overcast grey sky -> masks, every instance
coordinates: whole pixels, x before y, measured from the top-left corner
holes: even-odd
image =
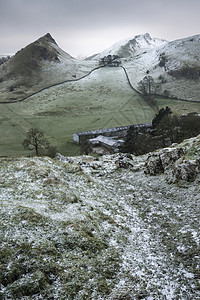
[[[7,53],[14,53],[28,44],[49,32],[57,42],[61,48],[73,56],[84,55],[90,55],[102,51],[117,41],[137,35],[149,32],[152,37],[164,38],[169,41],[197,34],[200,34],[200,0],[0,0],[0,54]]]

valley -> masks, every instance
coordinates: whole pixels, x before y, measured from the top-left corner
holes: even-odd
[[[140,35],[133,38],[118,42],[101,53],[86,60],[77,60],[61,49],[49,33],[19,51],[7,61],[0,66],[0,156],[21,155],[27,155],[32,154],[24,150],[21,144],[30,128],[35,127],[43,131],[45,136],[53,146],[57,147],[58,151],[64,155],[79,155],[79,148],[72,142],[72,134],[76,132],[122,126],[141,123],[150,122],[157,112],[158,108],[170,106],[174,114],[180,115],[185,113],[194,112],[200,113],[199,84],[199,35],[172,42],[153,38],[148,34]],[[150,76],[156,88],[153,92],[157,94],[157,107],[150,105],[139,92],[139,84],[146,76]],[[111,59],[116,56],[120,61],[120,66],[114,67],[100,66],[101,58]],[[177,63],[177,54],[179,58]]]
[[[102,68],[92,72],[90,75],[78,81],[67,82],[47,89],[30,97],[26,100],[19,103],[1,104],[0,151],[0,156],[30,154],[29,152],[25,152],[21,144],[27,132],[30,128],[35,127],[43,131],[51,144],[57,147],[58,151],[65,155],[79,155],[79,147],[74,144],[72,140],[72,134],[76,132],[134,124],[142,123],[151,121],[157,111],[151,107],[144,101],[143,97],[132,89],[129,85],[124,72],[122,68]],[[195,111],[200,112],[200,103],[194,103],[184,102],[172,99],[158,98],[158,104],[160,108],[169,105],[175,113],[180,114]]]
[[[8,153],[8,148],[12,149],[14,145],[18,146],[19,153],[23,150],[21,144],[28,129],[32,127],[40,128],[45,134],[53,145],[57,146],[62,153],[71,155],[78,154],[79,149],[72,141],[72,134],[79,131],[118,126],[144,122],[151,119],[155,113],[143,99],[140,95],[133,91],[129,86],[121,68],[115,70],[115,75],[112,80],[111,73],[114,70],[106,69],[99,69],[80,81],[70,82],[54,87],[48,89],[36,95],[29,98],[25,101],[17,103],[1,105],[1,113],[3,117],[1,123],[1,155],[6,152]],[[5,127],[8,133],[9,130],[11,137],[13,128],[15,129],[12,142],[10,139],[7,143],[4,137]],[[18,136],[18,141],[15,140]]]

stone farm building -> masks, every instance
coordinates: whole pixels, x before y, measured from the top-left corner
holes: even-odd
[[[94,151],[95,153],[95,148],[101,148],[105,150],[110,153],[117,152],[120,145],[122,145],[124,141],[124,139],[130,127],[133,126],[139,131],[147,131],[151,130],[152,126],[152,123],[143,123],[145,124],[140,124],[132,125],[102,129],[95,130],[83,132],[74,133],[73,136],[73,141],[78,144],[82,145],[86,143],[90,144]]]

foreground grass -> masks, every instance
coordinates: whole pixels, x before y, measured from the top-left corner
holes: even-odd
[[[2,299],[141,299],[196,299],[200,298],[199,285],[199,200],[200,188],[198,179],[194,183],[174,185],[167,184],[163,175],[151,177],[144,174],[144,163],[147,156],[128,159],[129,169],[119,169],[117,162],[120,158],[117,154],[99,159],[84,156],[69,158],[59,157],[59,161],[46,158],[13,158],[0,160],[0,227],[0,295]],[[192,146],[187,156],[191,159],[197,153],[197,149]],[[194,143],[195,147],[199,147],[199,143]]]

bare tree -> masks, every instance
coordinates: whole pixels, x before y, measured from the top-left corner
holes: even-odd
[[[153,78],[154,77],[147,75],[149,76],[146,76],[140,81],[138,86],[145,99],[146,100],[150,102],[155,105],[154,101],[155,95],[157,91],[159,86],[156,84]]]
[[[22,144],[25,150],[26,149],[31,150],[35,150],[36,156],[39,156],[39,152],[45,150],[46,148],[47,150],[50,145],[48,141],[44,138],[44,133],[36,128],[32,128],[27,132],[27,136],[26,138],[23,142]]]

